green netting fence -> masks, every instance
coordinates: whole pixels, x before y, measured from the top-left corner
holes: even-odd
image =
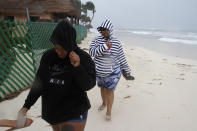
[[[34,77],[39,65],[42,54],[48,49],[53,48],[53,44],[49,41],[50,35],[51,37],[52,32],[56,25],[56,23],[40,22],[20,22],[0,21],[0,101],[7,96],[11,94],[19,91],[24,89],[28,87],[33,83]],[[84,26],[78,25],[73,25],[77,33],[77,43],[79,43],[85,38],[87,34],[87,30]]]

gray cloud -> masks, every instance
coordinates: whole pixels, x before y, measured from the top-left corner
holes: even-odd
[[[197,30],[197,1],[195,0],[120,0],[93,0],[91,1],[95,4],[96,10],[96,12],[95,17],[93,21],[93,26],[96,27],[100,24],[102,20],[109,19],[112,21],[115,27],[132,28],[149,28],[172,29],[180,29],[193,30]],[[84,3],[88,0],[82,0],[83,4]]]

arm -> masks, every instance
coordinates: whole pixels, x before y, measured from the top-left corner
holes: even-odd
[[[96,76],[95,65],[93,61],[90,56],[86,53],[85,54],[85,55],[80,58],[82,60],[80,60],[81,62],[77,65],[76,66],[73,62],[73,75],[74,81],[77,86],[78,87],[83,91],[87,91],[94,87],[96,84]],[[71,58],[71,62],[72,64],[72,60]]]
[[[32,105],[34,105],[37,100],[41,95],[42,89],[42,83],[40,78],[38,77],[40,76],[37,76],[34,81],[29,93],[25,101],[25,104],[22,106],[25,108],[30,109]]]
[[[46,54],[44,54],[41,59],[39,68],[36,75],[35,79],[28,95],[23,106],[24,108],[29,109],[30,109],[32,105],[34,105],[37,100],[41,95],[43,89],[42,84],[43,86],[42,81],[42,79],[46,74],[48,62],[46,58]]]
[[[124,71],[129,74],[131,71],[131,69],[130,69],[125,57],[125,55],[123,51],[123,49],[120,43],[119,54],[119,58],[120,62],[121,70],[125,70]]]
[[[26,114],[30,108],[37,100],[41,94],[42,90],[42,85],[40,80],[39,77],[36,77],[34,82],[28,95],[25,101],[25,103],[21,109],[19,111],[17,116],[16,127],[20,128],[25,126],[26,121],[27,123]]]
[[[97,40],[95,40],[97,39],[93,40],[90,46],[89,50],[89,54],[93,57],[95,57],[102,54],[103,52],[108,50],[108,47],[106,43],[104,44],[99,44]]]

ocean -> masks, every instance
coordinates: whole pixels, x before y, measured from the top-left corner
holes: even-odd
[[[117,38],[121,40],[123,44],[126,44],[145,48],[161,53],[177,57],[186,58],[190,59],[197,60],[197,31],[180,31],[178,30],[174,31],[168,30],[148,29],[116,29],[115,31],[114,29],[114,34]]]
[[[197,45],[197,32],[180,31],[172,31],[156,30],[134,30],[132,31],[128,30],[128,32],[139,35],[148,36],[153,37],[161,41],[163,41],[173,43],[179,43],[184,44]]]

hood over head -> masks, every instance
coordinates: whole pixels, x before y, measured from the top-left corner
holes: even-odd
[[[106,20],[104,21],[103,21],[101,25],[96,29],[101,33],[101,29],[104,28],[109,30],[110,34],[111,37],[113,30],[113,26],[110,20]]]
[[[63,20],[59,22],[55,28],[52,34],[50,39],[51,41],[54,45],[57,44],[61,46],[67,51],[69,52],[75,49],[76,47],[77,49],[76,36],[76,31],[73,27],[68,21],[64,20]]]

